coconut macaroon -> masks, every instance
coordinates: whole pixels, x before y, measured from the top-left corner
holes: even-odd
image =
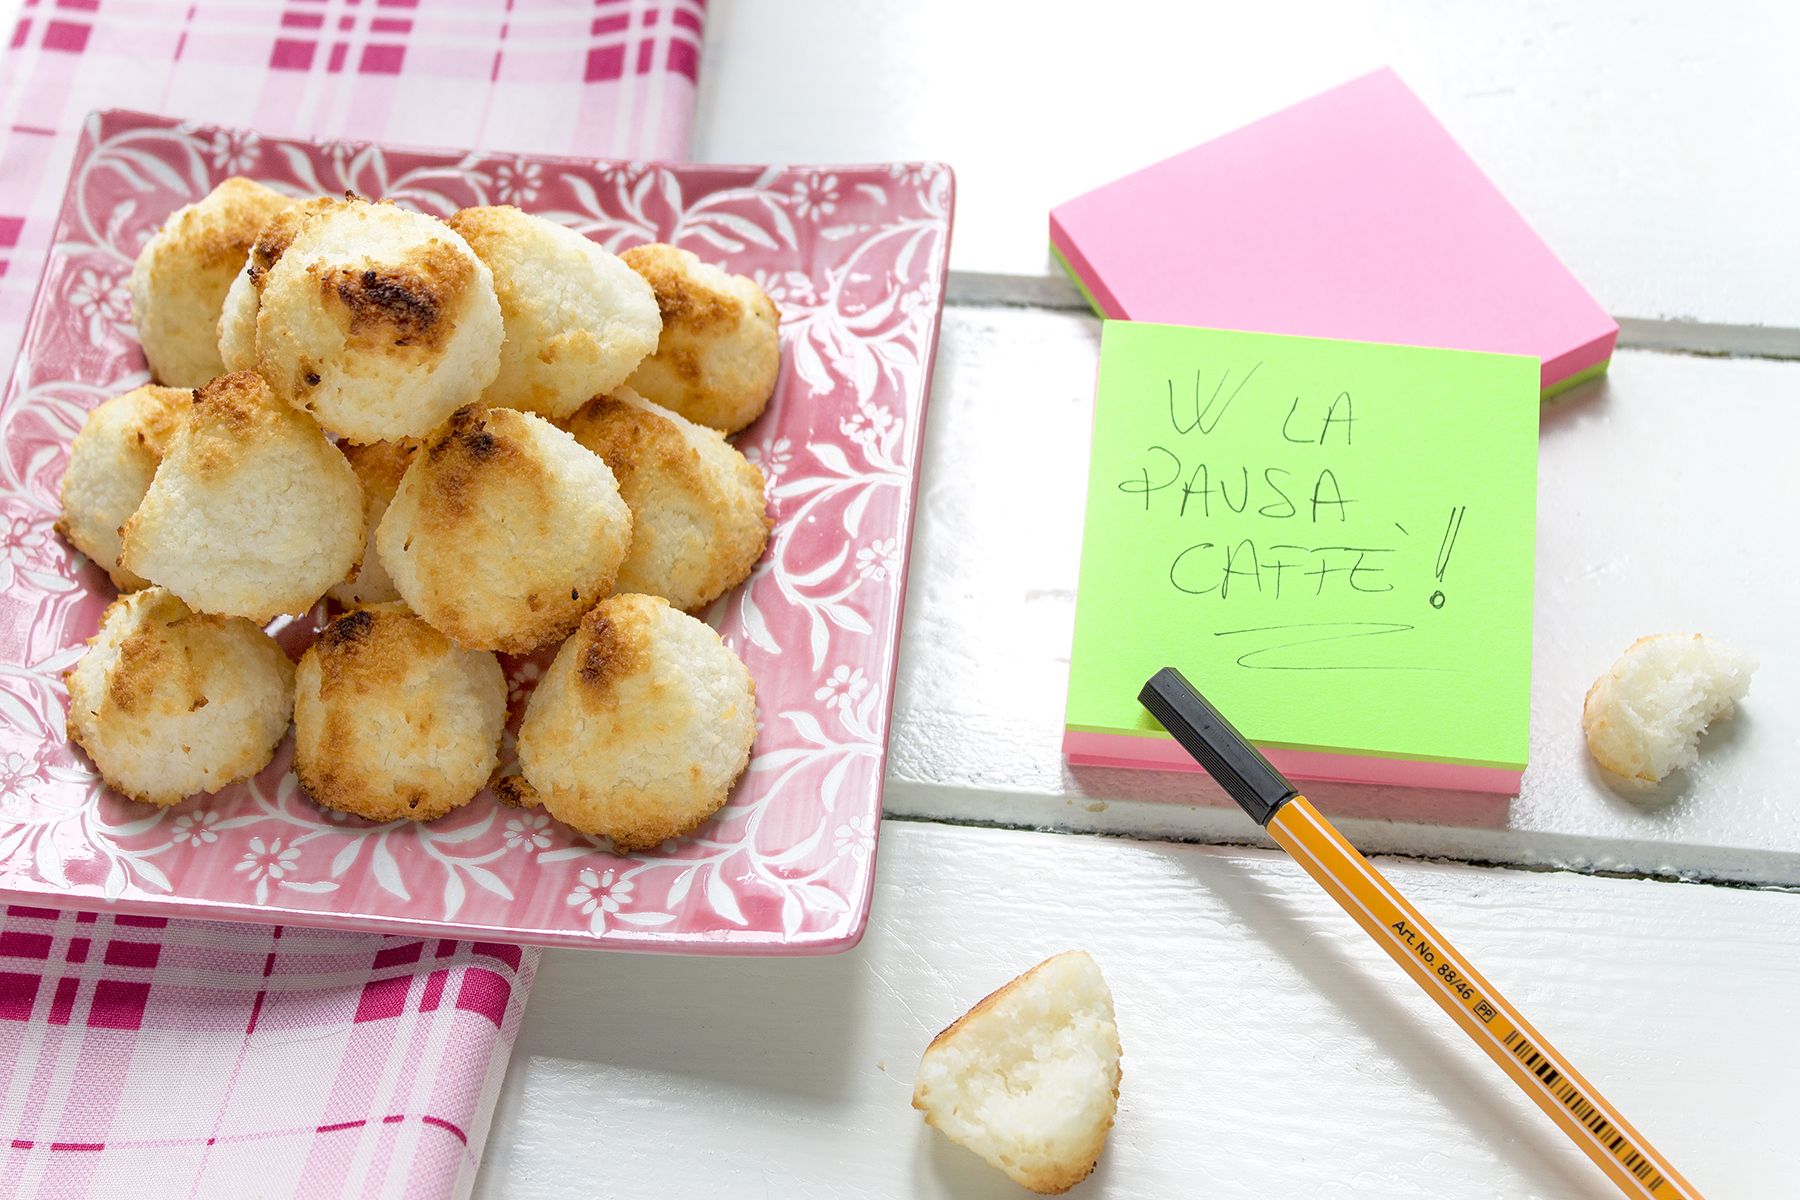
[[[504,332],[491,273],[459,235],[436,218],[351,198],[306,219],[263,280],[257,315],[257,367],[279,398],[313,415],[326,429],[359,443],[425,436],[459,407],[477,399],[497,373]]]
[[[277,213],[295,201],[248,179],[233,177],[222,182],[202,200],[177,210],[139,252],[129,283],[139,339],[155,380],[168,386],[197,387],[223,371],[215,330],[228,291],[260,229]]]
[[[448,225],[462,235],[492,273],[505,328],[498,373],[481,398],[488,405],[530,411],[553,418],[565,417],[589,398],[617,388],[656,346],[662,323],[650,285],[619,258],[571,229],[507,205],[465,209],[448,219]]]
[[[302,613],[357,566],[364,540],[360,486],[348,461],[310,419],[277,402],[257,374],[244,372],[218,377],[196,393],[187,418],[171,442],[138,509],[122,528],[121,566],[167,587],[197,611],[245,617],[262,624],[283,613]]]
[[[1698,737],[1713,721],[1730,715],[1748,691],[1756,660],[1719,642],[1699,635],[1667,634],[1640,638],[1592,685],[1584,701],[1582,723],[1590,753],[1604,770],[1641,783],[1656,783],[1675,770],[1693,765],[1698,759]]]
[[[631,517],[608,466],[564,431],[533,414],[475,405],[462,409],[428,439],[405,474],[376,531],[380,561],[407,605],[439,630],[470,648],[524,653],[567,636],[588,609],[611,591],[631,538]]]
[[[99,630],[81,659],[66,674],[69,698],[68,730],[113,789],[135,800],[164,805],[253,776],[270,762],[288,727],[293,701],[294,666],[273,639],[248,620],[194,613],[165,588],[151,587],[119,598],[104,612]]]
[[[771,524],[766,511],[763,474],[718,433],[621,388],[614,395],[594,398],[569,419],[567,427],[574,437],[611,467],[633,519],[631,544],[615,584],[619,591],[660,595],[685,612],[698,611],[747,577],[763,551]]]
[[[507,685],[495,655],[461,648],[397,604],[345,613],[326,627],[298,663],[295,693],[295,769],[302,786],[320,805],[376,821],[435,819],[469,802],[486,784],[498,765],[498,750],[506,717]]]
[[[376,530],[402,479],[418,450],[418,442],[409,440],[340,446],[361,485],[365,533],[365,545],[360,563],[348,578],[332,586],[326,594],[347,607],[384,603],[399,600],[399,593],[381,563],[376,544]]]
[[[755,733],[754,684],[745,666],[709,626],[674,609],[660,598],[620,593],[596,605],[559,652],[529,700],[517,743],[524,784],[509,795],[516,802],[540,802],[554,817],[587,834],[609,837],[621,853],[648,849],[695,829],[723,805],[732,786],[747,766]]]
[[[326,197],[293,204],[274,215],[258,233],[241,269],[233,279],[223,303],[216,327],[219,355],[226,372],[255,369],[256,363],[256,318],[262,289],[269,271],[285,252],[302,225],[313,217],[345,202]]]
[[[138,509],[169,443],[194,400],[192,390],[146,385],[109,399],[91,411],[71,444],[66,471],[61,486],[61,516],[55,528],[76,548],[108,572],[117,588],[123,591],[144,587],[144,579],[118,565],[121,526]]]
[[[1022,1186],[1044,1195],[1064,1192],[1088,1176],[1096,1164],[1116,1114],[1121,1054],[1111,993],[1092,957],[1082,950],[1055,955],[988,996],[930,1042],[921,1059],[912,1102],[928,1123],[997,1167]]]
[[[627,249],[622,258],[652,285],[661,315],[662,333],[655,351],[626,382],[637,393],[696,422],[729,434],[744,428],[761,415],[773,393],[779,368],[778,310],[761,288],[748,277],[730,275],[687,251],[659,243]]]

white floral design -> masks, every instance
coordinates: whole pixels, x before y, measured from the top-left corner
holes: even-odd
[[[38,780],[39,762],[15,751],[0,755],[0,799],[10,797],[24,790]]]
[[[285,875],[297,867],[301,851],[294,847],[283,848],[283,838],[276,838],[266,844],[261,836],[252,836],[247,843],[248,851],[243,858],[234,868],[236,872],[245,873],[248,879],[256,884],[255,894],[258,904],[266,903],[271,882],[282,880]]]
[[[52,515],[38,511],[35,513],[8,513],[0,518],[0,588],[10,588],[22,578],[44,592],[77,592],[81,586],[65,578],[58,569],[58,560],[66,560],[59,543],[50,536]]]
[[[849,856],[860,862],[865,861],[875,847],[874,817],[863,814],[837,826],[834,838],[834,852],[838,857]]]
[[[893,163],[888,168],[889,176],[904,185],[910,187],[921,186],[930,176],[933,169],[922,163]]]
[[[521,160],[515,163],[504,163],[497,167],[494,174],[494,194],[498,201],[522,206],[535,201],[541,189],[543,175],[542,168],[538,163]]]
[[[5,519],[4,529],[0,529],[0,540],[9,558],[24,557],[41,548],[47,538],[49,525],[43,518],[12,514]]]
[[[861,578],[882,581],[898,571],[897,544],[894,538],[877,539],[858,549],[856,556],[857,569]]]
[[[508,848],[515,849],[522,847],[544,849],[550,847],[552,839],[549,830],[550,820],[544,813],[533,813],[507,819],[505,826],[505,842]]]
[[[820,297],[817,288],[810,276],[797,270],[785,270],[781,271],[756,268],[751,272],[751,277],[766,294],[781,308],[811,308],[819,305]]]
[[[838,665],[824,684],[815,690],[814,698],[841,712],[848,712],[851,707],[867,690],[869,685],[861,668],[854,668]]]
[[[584,867],[578,874],[578,881],[565,902],[588,918],[593,932],[599,932],[604,929],[608,917],[619,912],[630,900],[634,887],[633,880],[620,877],[617,871],[611,868],[602,871]]]
[[[597,175],[601,181],[623,187],[628,187],[638,182],[647,172],[648,168],[646,164],[630,161],[615,161],[598,166]]]
[[[895,418],[886,408],[866,403],[859,404],[859,410],[840,423],[840,431],[860,446],[871,451],[896,428]]]
[[[252,169],[260,158],[260,137],[256,132],[220,129],[214,132],[211,140],[210,155],[214,167],[221,172],[230,175],[242,174]]]
[[[219,836],[216,827],[220,819],[217,813],[212,811],[198,811],[190,814],[182,814],[176,818],[172,839],[176,844],[187,843],[196,846],[217,842]],[[289,853],[297,857],[299,852],[290,850]]]
[[[130,319],[130,297],[122,277],[108,275],[91,268],[81,268],[67,297],[71,309],[85,322],[90,340],[97,344],[106,343],[112,330],[125,328]]]
[[[839,199],[837,174],[814,174],[802,178],[794,185],[793,198],[796,213],[803,221],[834,213]]]
[[[773,488],[792,457],[792,444],[789,438],[779,437],[766,446],[755,445],[740,447],[746,458],[760,469],[769,488]]]

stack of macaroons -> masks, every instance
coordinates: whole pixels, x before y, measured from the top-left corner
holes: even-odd
[[[778,312],[756,285],[665,245],[614,255],[575,232],[512,207],[467,208],[446,221],[357,197],[293,199],[249,180],[231,179],[173,216],[142,250],[131,283],[136,319],[153,379],[96,407],[71,446],[58,531],[108,573],[120,593],[69,678],[70,734],[119,793],[161,806],[247,778],[266,767],[293,720],[295,774],[317,804],[375,820],[432,820],[465,805],[499,776],[507,690],[499,655],[561,647],[522,716],[519,770],[497,789],[513,804],[541,803],[574,828],[637,851],[691,831],[718,810],[747,764],[755,729],[754,684],[740,660],[696,614],[747,578],[770,533],[761,472],[724,438],[756,420],[772,395],[779,363]],[[295,665],[262,626],[330,598],[341,609]]]

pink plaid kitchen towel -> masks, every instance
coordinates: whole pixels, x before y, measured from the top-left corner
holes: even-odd
[[[0,67],[0,379],[7,376],[51,232],[81,121],[93,109],[129,108],[296,137],[373,139],[404,145],[637,158],[686,157],[703,27],[704,0],[25,0]]]
[[[468,1192],[535,965],[535,955],[507,945],[337,934],[300,928],[192,922],[11,906],[0,929],[0,1059],[11,1069],[0,1104],[0,1137],[11,1141],[0,1164],[0,1195],[15,1197],[129,1196],[134,1197],[437,1197]]]
[[[470,1191],[499,1086],[537,961],[536,951],[497,945],[56,911],[10,906],[0,919],[0,1196],[444,1197]],[[73,148],[88,111],[130,107],[291,136],[369,138],[404,144],[650,159],[686,156],[705,0],[25,0],[0,66],[0,378],[7,376],[56,217]],[[246,142],[235,140],[218,153],[246,157]],[[254,175],[253,162],[218,164]]]

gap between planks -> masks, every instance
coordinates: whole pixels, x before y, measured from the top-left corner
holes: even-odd
[[[1800,360],[1800,328],[1773,326],[1716,324],[1688,320],[1617,316],[1620,327],[1618,347],[1709,357],[1732,357]],[[1067,279],[1056,275],[1024,275],[950,271],[945,303],[965,307],[1009,307],[1088,312],[1089,307]]]
[[[1764,892],[1800,893],[1800,886],[1776,880],[1731,877],[1699,871],[1662,871],[1608,868],[1594,863],[1525,861],[1386,849],[1367,851],[1372,862],[1393,861],[1464,866],[1484,870],[1561,874]],[[1109,830],[1068,824],[1019,822],[989,818],[959,817],[941,814],[893,812],[883,809],[882,821],[974,829],[1026,832],[1073,837],[1091,837],[1137,842],[1279,852],[1272,842],[1249,837],[1209,836],[1173,832]]]

